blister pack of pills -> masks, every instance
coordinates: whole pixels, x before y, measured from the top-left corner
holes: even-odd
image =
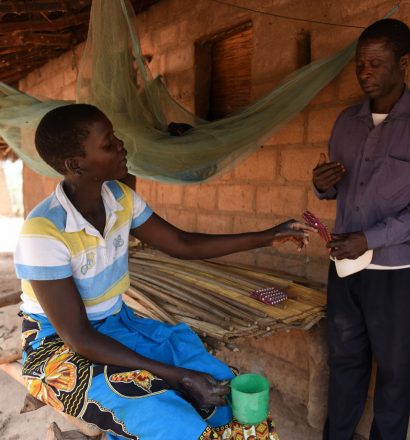
[[[288,299],[288,295],[284,292],[275,287],[270,287],[266,288],[258,289],[251,293],[251,297],[260,301],[266,304],[272,305],[277,304]]]

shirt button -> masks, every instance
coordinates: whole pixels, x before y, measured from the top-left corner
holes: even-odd
[[[370,158],[369,157],[365,157],[365,161],[368,162],[370,161]]]
[[[357,205],[355,209],[357,211],[359,211],[359,207]]]
[[[360,186],[364,186],[364,182],[360,182]]]

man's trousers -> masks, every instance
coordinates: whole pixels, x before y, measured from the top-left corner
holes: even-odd
[[[328,290],[329,368],[330,368],[328,414],[323,436],[323,440],[351,440],[361,416],[367,399],[373,354],[377,364],[377,374],[374,398],[374,416],[369,440],[405,440],[409,421],[410,405],[410,268],[395,270],[364,270],[344,278],[338,278],[333,261],[329,267]]]

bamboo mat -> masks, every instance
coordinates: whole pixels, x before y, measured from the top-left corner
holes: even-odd
[[[124,301],[140,315],[173,324],[185,322],[202,337],[214,338],[222,342],[228,342],[238,337],[267,335],[279,330],[294,329],[308,330],[325,315],[326,297],[323,292],[300,284],[277,275],[273,272],[254,267],[226,264],[202,260],[189,261],[176,259],[156,252],[130,247],[129,264],[131,286],[124,296]],[[287,293],[289,299],[277,305],[267,305],[248,296],[253,290],[274,286]]]

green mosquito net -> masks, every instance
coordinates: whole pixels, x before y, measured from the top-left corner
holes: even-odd
[[[340,52],[310,64],[296,71],[275,89],[247,107],[216,121],[202,120],[179,105],[169,94],[161,77],[152,78],[142,56],[136,30],[132,7],[128,0],[93,0],[88,36],[77,82],[77,101],[95,104],[110,118],[119,137],[123,139],[128,152],[128,164],[130,173],[145,178],[174,183],[192,183],[204,181],[223,172],[232,167],[265,142],[277,129],[305,107],[313,97],[335,77],[354,55],[356,42],[352,43]],[[34,148],[33,135],[40,118],[50,109],[68,103],[64,101],[41,101],[0,83],[0,134],[8,144],[27,165],[39,173],[52,176],[58,175],[40,159]],[[179,136],[171,136],[167,127],[171,121],[188,123],[194,127]]]

